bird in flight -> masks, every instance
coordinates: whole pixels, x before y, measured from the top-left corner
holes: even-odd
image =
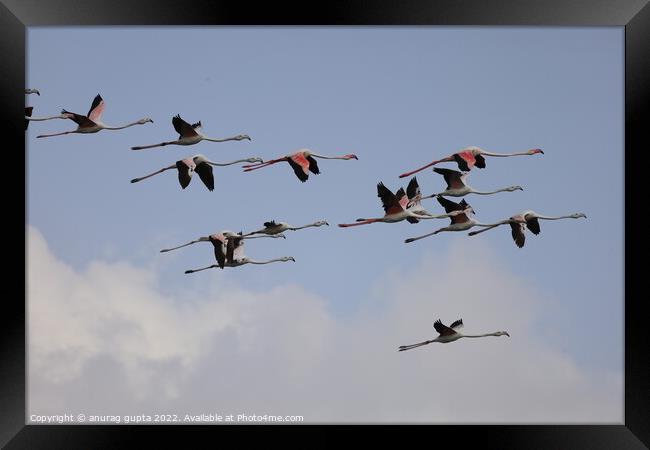
[[[180,117],[180,115],[177,115],[172,118],[172,123],[179,136],[178,140],[163,142],[156,144],[131,147],[132,150],[139,150],[165,146],[170,145],[194,145],[204,140],[212,142],[222,142],[231,141],[252,140],[248,135],[241,135],[225,138],[210,138],[204,135],[201,130],[202,126],[201,121],[198,122],[191,125]]]
[[[505,331],[498,331],[491,333],[476,335],[469,335],[460,333],[458,330],[463,327],[463,323],[462,319],[458,319],[449,326],[442,324],[441,320],[439,319],[434,322],[434,328],[440,335],[434,339],[414,344],[400,346],[398,351],[403,351],[408,350],[432,343],[436,342],[443,343],[449,343],[457,340],[461,338],[477,338],[491,336],[506,336],[510,337],[509,333]]]
[[[532,155],[540,153],[545,153],[540,149],[536,148],[524,152],[510,153],[496,153],[488,152],[478,147],[470,146],[442,159],[433,161],[426,165],[414,170],[400,175],[400,178],[408,177],[425,169],[441,162],[456,162],[461,171],[470,171],[472,167],[485,168],[486,164],[484,156],[503,157],[526,155]]]
[[[585,214],[580,212],[562,216],[543,216],[531,210],[528,210],[513,216],[507,219],[480,230],[474,231],[467,234],[471,236],[487,231],[502,225],[509,224],[511,228],[512,237],[517,247],[522,248],[525,243],[525,229],[530,230],[533,234],[538,235],[541,231],[539,220],[553,220],[586,218]]]
[[[447,184],[446,189],[442,192],[421,197],[423,199],[439,196],[461,197],[472,193],[482,195],[488,195],[503,192],[512,192],[518,190],[524,191],[522,187],[517,185],[503,188],[492,191],[478,191],[466,184],[466,179],[470,172],[462,172],[454,170],[442,168],[434,168],[433,171],[443,176]]]
[[[225,256],[227,241],[228,239],[237,238],[247,239],[262,238],[281,238],[286,239],[285,235],[280,233],[272,235],[252,236],[242,236],[241,234],[237,234],[231,231],[226,230],[219,233],[216,233],[208,236],[200,237],[185,244],[176,247],[160,250],[161,254],[178,249],[200,242],[211,242],[215,248],[215,257],[219,263],[222,259],[225,261]]]
[[[217,163],[209,160],[203,155],[200,154],[177,161],[174,164],[147,175],[137,178],[132,179],[130,183],[135,183],[156,175],[168,170],[174,169],[178,169],[178,180],[183,190],[189,185],[193,173],[196,172],[199,176],[201,180],[211,192],[214,188],[214,178],[212,166],[227,166],[242,162],[261,162],[263,158],[255,157],[241,159],[226,163]]]
[[[357,219],[356,223],[346,224],[338,224],[339,227],[350,227],[379,222],[388,223],[394,223],[406,220],[412,223],[417,223],[421,219],[431,219],[449,217],[453,215],[461,213],[448,211],[445,215],[432,215],[423,210],[419,204],[418,195],[419,187],[417,187],[417,182],[410,184],[413,198],[411,201],[402,187],[394,193],[381,182],[377,184],[377,195],[381,200],[385,215],[380,218],[362,219]]]
[[[37,121],[55,119],[69,119],[74,121],[78,126],[76,130],[69,131],[58,133],[42,135],[37,136],[37,138],[49,137],[77,133],[85,134],[98,132],[102,130],[118,130],[130,127],[136,125],[142,125],[150,122],[153,123],[153,120],[149,118],[144,118],[129,124],[117,127],[112,127],[104,124],[101,120],[105,107],[105,103],[99,93],[94,99],[89,111],[87,115],[83,115],[71,112],[63,109],[60,115],[48,117],[30,117],[25,119],[32,121]]]
[[[316,174],[321,174],[315,158],[328,159],[337,159],[348,160],[353,159],[358,160],[357,156],[353,154],[349,154],[341,156],[326,156],[315,153],[308,149],[302,149],[298,151],[280,158],[267,161],[267,162],[243,166],[245,172],[251,171],[266,167],[276,163],[285,161],[289,163],[293,169],[295,174],[301,182],[307,181],[309,177],[309,172]]]
[[[225,257],[222,264],[218,259],[218,265],[211,265],[203,268],[186,270],[184,274],[188,274],[213,268],[236,267],[248,264],[254,264],[259,265],[268,264],[276,262],[284,262],[291,261],[295,262],[295,258],[288,256],[282,257],[264,261],[253,260],[245,256],[243,250],[244,241],[245,237],[240,234],[230,238],[228,238],[225,247]],[[274,236],[260,236],[263,237],[276,237]]]
[[[329,226],[329,223],[323,220],[320,220],[313,223],[297,227],[291,225],[285,222],[278,222],[271,220],[263,223],[264,228],[251,232],[244,234],[244,236],[259,234],[273,235],[287,231],[295,231],[311,227],[319,227],[324,225]]]

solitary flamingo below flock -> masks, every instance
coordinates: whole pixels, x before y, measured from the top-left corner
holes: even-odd
[[[346,224],[339,224],[338,227],[350,227],[379,222],[388,223],[393,223],[405,220],[411,223],[418,223],[420,219],[431,219],[448,217],[451,215],[460,214],[460,212],[450,211],[442,215],[432,215],[422,209],[419,203],[419,188],[416,181],[410,186],[413,197],[412,202],[402,187],[395,194],[381,182],[377,184],[377,190],[378,196],[381,200],[385,214],[382,218],[358,219],[356,223]]]
[[[544,153],[540,148],[532,149],[524,152],[510,153],[496,153],[488,152],[476,146],[469,146],[447,157],[432,162],[415,170],[402,174],[398,177],[403,178],[412,175],[441,162],[456,162],[460,170],[465,171],[470,171],[472,167],[485,168],[486,165],[484,156],[503,157],[526,155],[532,155],[540,153]]]
[[[341,156],[328,156],[317,154],[308,149],[302,149],[292,154],[288,155],[262,163],[243,166],[245,172],[256,170],[276,163],[285,161],[290,164],[299,180],[303,182],[307,181],[309,177],[309,172],[320,175],[320,171],[317,162],[314,158],[329,159],[335,159],[348,160],[353,159],[358,160],[357,156],[353,154],[349,154]]]
[[[251,163],[258,162],[263,162],[262,158],[256,157],[241,159],[226,163],[219,163],[208,160],[204,155],[198,154],[178,161],[174,164],[147,175],[137,178],[132,179],[130,183],[135,183],[156,175],[168,170],[174,169],[178,169],[178,180],[183,190],[190,184],[193,172],[196,172],[209,191],[214,191],[214,178],[212,166],[227,166],[242,162],[247,162]]]
[[[42,135],[37,136],[37,138],[49,137],[77,133],[95,133],[104,130],[118,130],[130,127],[136,125],[142,125],[150,122],[153,123],[153,120],[149,118],[144,118],[123,126],[113,127],[107,125],[100,121],[105,108],[105,103],[99,93],[94,99],[87,115],[83,115],[71,112],[63,109],[60,115],[45,117],[26,117],[27,120],[34,121],[39,121],[55,119],[69,119],[74,121],[79,127],[75,130],[58,133]]]
[[[245,236],[241,233],[237,234],[228,230],[213,234],[208,236],[200,237],[185,244],[180,245],[176,247],[160,250],[161,254],[201,242],[211,242],[215,249],[215,256],[218,262],[225,258],[226,246],[229,239],[240,238],[244,239],[265,238],[282,238],[286,239],[285,235],[281,234],[254,236]]]
[[[559,216],[543,216],[531,210],[527,210],[500,222],[487,227],[484,229],[467,233],[471,236],[490,230],[501,225],[509,224],[511,228],[512,237],[516,245],[521,249],[525,243],[525,230],[529,229],[533,234],[538,235],[541,231],[539,220],[553,220],[586,218],[585,213],[574,213],[569,215]]]
[[[291,225],[285,222],[275,222],[274,219],[263,223],[264,228],[251,232],[244,234],[246,236],[257,234],[276,235],[285,231],[295,231],[311,227],[329,226],[328,221],[320,220],[313,223],[297,227]]]
[[[443,176],[447,184],[447,186],[445,190],[439,193],[421,197],[423,199],[439,196],[444,196],[461,197],[472,193],[480,195],[489,195],[501,192],[512,192],[518,190],[524,191],[522,187],[517,185],[503,188],[492,191],[478,191],[466,184],[466,179],[470,172],[462,172],[450,169],[434,168],[433,170],[437,173]]]
[[[247,135],[241,135],[225,138],[210,138],[204,135],[201,131],[202,125],[200,121],[191,125],[180,117],[180,115],[177,115],[172,118],[172,123],[175,129],[179,133],[179,137],[177,140],[164,142],[157,144],[131,147],[132,150],[139,150],[165,146],[170,145],[193,145],[202,141],[219,142],[249,140],[250,142],[251,138]]]
[[[441,343],[448,343],[453,342],[461,338],[478,338],[490,336],[506,336],[511,337],[507,331],[498,331],[491,333],[476,335],[469,335],[460,333],[458,330],[463,327],[463,323],[462,319],[457,320],[449,326],[444,325],[439,319],[434,322],[434,328],[440,335],[434,339],[414,344],[400,346],[398,351],[403,351],[408,350],[432,343],[436,342]]]

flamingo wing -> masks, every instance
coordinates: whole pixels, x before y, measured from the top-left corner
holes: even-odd
[[[277,225],[275,221],[274,220],[270,220],[272,221],[264,222],[264,224],[263,224],[265,228],[269,228],[273,227]]]
[[[537,235],[539,234],[541,230],[538,218],[534,216],[530,215],[526,215],[525,218],[527,227],[533,234]]]
[[[175,129],[179,134],[181,138],[186,137],[190,137],[195,136],[198,134],[195,130],[193,126],[192,126],[181,118],[180,115],[175,115],[172,120],[172,123]]]
[[[312,173],[316,174],[320,174],[320,173],[316,159],[311,156],[309,156],[306,158],[309,163],[309,169]]]
[[[192,176],[192,172],[195,167],[193,160],[189,159],[185,159],[176,162],[176,166],[178,171],[178,179],[181,186],[184,190],[189,184]]]
[[[461,189],[465,187],[463,180],[463,173],[459,171],[449,169],[441,168],[433,168],[434,172],[443,175],[444,178],[447,184],[447,189]]]
[[[467,151],[458,152],[453,155],[454,159],[457,163],[461,171],[470,171],[475,164],[476,163],[476,159],[472,151],[467,150]]]
[[[224,268],[226,260],[226,254],[224,250],[226,238],[221,234],[210,235],[209,238],[211,243],[213,244],[215,257],[220,268]]]
[[[459,203],[454,202],[447,199],[441,196],[435,198],[437,198],[439,202],[444,208],[446,213],[450,213],[456,211],[463,211],[469,206],[464,199]],[[452,224],[463,223],[467,222],[470,218],[464,213],[453,216],[449,216]]]
[[[485,159],[481,154],[477,154],[475,157],[475,166],[479,168],[484,168],[486,167],[486,163]]]
[[[105,108],[105,104],[101,96],[98,94],[94,99],[92,104],[87,115],[88,118],[94,122],[100,121]]]
[[[235,237],[227,239],[227,246],[226,261],[230,262],[234,262],[235,253],[237,249],[244,245],[244,241],[243,237]]]
[[[438,320],[434,322],[434,327],[436,331],[441,335],[439,336],[450,336],[456,334],[455,330],[445,325],[443,325],[439,318]]]
[[[214,191],[214,181],[213,168],[208,163],[202,162],[198,164],[194,170],[199,176],[201,180],[210,191]]]
[[[517,247],[521,248],[524,246],[525,242],[524,224],[515,222],[510,222],[511,231],[512,237]]]
[[[403,211],[403,207],[401,205],[398,197],[383,184],[383,182],[379,182],[377,186],[378,197],[381,199],[383,208],[387,215],[399,213],[399,212]]]
[[[462,319],[459,319],[455,321],[450,325],[450,328],[454,329],[461,328],[463,327],[463,323]]]
[[[409,200],[411,201],[417,197],[421,197],[421,193],[418,182],[416,177],[413,177],[409,182],[406,192]]]
[[[301,151],[290,156],[286,159],[294,170],[294,172],[301,182],[306,182],[310,174],[308,174],[310,163]]]
[[[402,208],[402,209],[406,209],[408,207],[409,199],[406,193],[403,188],[400,188],[395,194],[395,196],[398,200],[399,203]]]
[[[32,116],[33,108],[34,107],[25,107],[25,116],[30,117]],[[29,120],[25,119],[25,129],[27,129],[29,124]]]
[[[72,112],[62,109],[60,114],[66,115],[68,119],[73,120],[80,128],[84,128],[91,127],[95,126],[96,124],[86,116],[76,113]]]

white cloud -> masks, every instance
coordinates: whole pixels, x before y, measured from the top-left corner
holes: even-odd
[[[590,423],[600,422],[621,423],[623,415],[622,380],[621,373],[592,373],[577,366],[572,360],[533,334],[534,317],[544,301],[536,292],[508,273],[481,244],[454,244],[447,255],[438,255],[386,275],[355,315],[339,319],[328,310],[328,302],[298,285],[277,286],[261,293],[227,285],[225,272],[214,271],[200,278],[186,277],[187,290],[175,299],[159,293],[155,271],[121,263],[93,262],[84,272],[77,272],[53,256],[39,231],[28,228],[29,410],[32,415],[73,411],[102,414],[187,413],[218,412],[222,414],[300,414],[311,422]],[[463,340],[450,344],[434,344],[407,352],[397,353],[397,346],[436,336],[431,324],[437,316],[448,323],[462,316],[468,334],[506,330],[513,336]]]

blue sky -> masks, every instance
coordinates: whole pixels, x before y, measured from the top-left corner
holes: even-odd
[[[468,264],[479,258],[510,281],[522,284],[533,298],[528,334],[575,363],[579,370],[623,374],[623,28],[485,28],[481,27],[245,28],[30,28],[28,32],[28,72],[26,86],[39,89],[42,95],[25,97],[37,116],[57,114],[61,108],[85,114],[97,92],[107,102],[103,121],[114,126],[150,116],[156,123],[121,130],[35,140],[37,134],[74,129],[71,121],[32,122],[26,135],[28,154],[28,224],[41,234],[53,256],[72,271],[87,274],[94,263],[124,264],[153,273],[156,292],[180,306],[186,293],[245,288],[258,294],[291,284],[323,300],[326,313],[338,324],[362,319],[364,314],[386,315],[391,300],[386,293],[430,263],[458,268],[455,288],[481,291],[476,274],[453,262],[462,254]],[[466,233],[444,233],[406,246],[402,240],[447,225],[447,220],[373,225],[340,230],[335,224],[382,215],[375,184],[382,180],[392,191],[408,182],[397,175],[470,145],[504,153],[542,147],[544,156],[487,159],[487,169],[474,169],[467,180],[477,189],[488,190],[517,184],[525,191],[467,198],[482,222],[490,223],[529,208],[548,216],[584,212],[588,219],[544,222],[540,236],[529,235],[523,250],[515,247],[506,228],[469,238]],[[133,185],[128,181],[198,153],[223,162],[251,156],[270,159],[304,147],[326,155],[357,154],[359,161],[322,161],[320,174],[301,184],[286,163],[246,174],[237,165],[215,169],[216,190],[209,193],[197,179],[182,191],[172,171]],[[325,218],[332,226],[287,233],[287,240],[261,239],[248,242],[246,253],[257,260],[292,255],[297,262],[184,275],[183,270],[213,263],[212,250],[208,243],[161,255],[157,251],[221,229],[253,231],[269,218],[301,225]],[[128,147],[176,139],[170,118],[177,113],[190,122],[201,120],[207,136],[251,135],[252,142],[205,143],[134,152]],[[434,334],[428,323],[440,315],[436,297],[452,280],[431,272],[423,289],[429,299],[398,345]],[[468,333],[488,327],[473,313],[474,303],[459,298],[443,322],[463,317]],[[444,189],[442,178],[428,170],[417,175],[424,194]],[[497,329],[512,329],[518,316],[499,310],[505,320]],[[424,205],[434,213],[442,209],[431,199]],[[424,327],[415,320],[427,317]]]

